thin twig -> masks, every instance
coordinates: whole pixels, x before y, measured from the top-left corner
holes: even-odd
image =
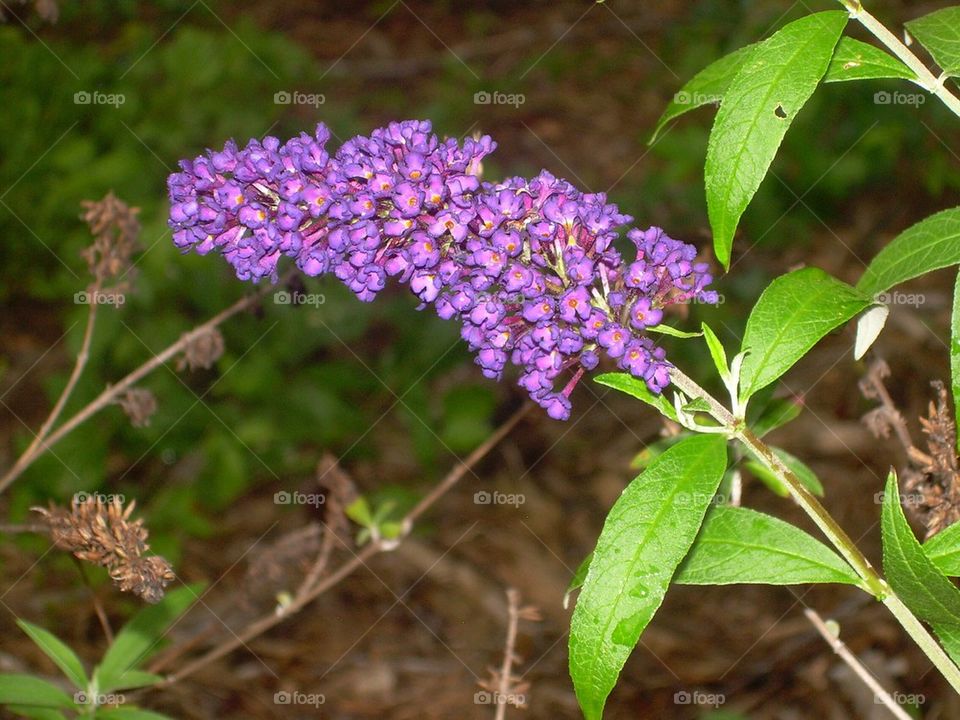
[[[875,698],[884,704],[898,720],[911,720],[910,715],[903,710],[894,700],[892,696],[884,689],[869,671],[857,658],[838,637],[834,635],[818,613],[809,607],[803,611],[808,619],[832,649],[853,671],[857,676],[874,694]]]
[[[299,588],[296,594],[298,596],[307,593],[316,584],[328,565],[335,543],[338,539],[334,530],[330,524],[325,524],[321,543],[321,547],[316,557]]]
[[[508,623],[506,639],[504,649],[504,655],[499,675],[498,695],[496,705],[495,720],[504,720],[507,705],[505,701],[512,690],[512,671],[515,658],[515,647],[519,618],[519,592],[513,588],[508,588],[506,592],[508,603]]]
[[[883,381],[884,376],[890,371],[885,363],[881,361],[870,364],[864,379],[869,389],[881,402],[883,409],[883,415],[894,430],[908,457],[914,449],[909,431],[903,418],[888,392]]]
[[[91,595],[94,609],[103,630],[108,646],[113,644],[114,635],[104,608],[99,598],[88,577],[85,567],[81,561],[75,557],[71,556],[80,573],[83,583]]]
[[[31,533],[44,534],[49,532],[49,526],[39,523],[26,523],[18,524],[0,523],[0,534],[7,534],[11,535],[18,534],[26,534]]]
[[[181,336],[178,340],[130,373],[118,382],[105,388],[97,397],[61,425],[45,439],[31,445],[20,457],[14,465],[0,480],[0,494],[29,467],[36,459],[79,425],[104,408],[110,405],[125,391],[151,372],[161,366],[184,349],[196,338],[215,328],[231,317],[253,306],[265,295],[273,289],[271,285],[266,285],[254,293],[239,300],[207,321]],[[281,282],[292,276],[292,272],[282,277]]]
[[[89,358],[89,351],[92,341],[99,303],[91,299],[88,305],[88,310],[86,324],[80,350],[77,355],[73,369],[67,383],[62,391],[50,413],[23,454],[25,456],[32,455],[47,436],[66,405],[76,386]],[[90,293],[93,297],[101,290],[101,284],[98,280],[93,286]],[[6,486],[0,485],[0,491]]]
[[[377,554],[395,549],[412,528],[415,521],[457,483],[475,465],[506,436],[531,408],[532,404],[527,403],[514,413],[465,459],[452,468],[444,478],[413,508],[401,520],[401,536],[394,540],[375,539],[331,573],[319,580],[310,587],[301,589],[290,603],[254,621],[201,656],[186,664],[177,672],[155,687],[167,687],[191,675],[200,669],[235,650],[300,611],[312,601],[347,577]]]

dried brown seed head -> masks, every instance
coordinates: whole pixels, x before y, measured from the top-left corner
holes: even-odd
[[[70,552],[77,558],[106,568],[114,582],[121,591],[132,592],[150,603],[158,602],[163,597],[164,589],[175,577],[171,566],[167,560],[159,556],[144,556],[150,547],[146,542],[148,535],[142,519],[130,520],[136,502],[131,502],[125,509],[119,497],[108,498],[99,494],[90,495],[78,493],[73,499],[69,510],[51,504],[49,508],[34,508],[49,528],[52,539],[58,548]]]
[[[198,368],[209,369],[223,354],[225,347],[223,336],[218,329],[212,328],[193,337],[187,344],[182,355],[177,361],[177,369],[181,371],[186,368],[193,370]]]
[[[130,260],[134,252],[139,248],[138,241],[140,226],[137,216],[139,209],[130,207],[110,192],[101,201],[86,201],[82,203],[85,211],[82,217],[87,222],[94,237],[94,243],[82,253],[97,284],[103,287],[108,281],[118,280],[117,289],[125,286],[123,279],[130,274],[131,265]]]
[[[129,388],[117,401],[130,420],[133,427],[144,427],[149,425],[151,417],[157,410],[157,400],[153,393],[147,389],[137,388]]]

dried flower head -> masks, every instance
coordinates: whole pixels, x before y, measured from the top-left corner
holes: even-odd
[[[157,411],[157,400],[153,393],[147,389],[137,388],[130,388],[119,398],[118,403],[129,418],[133,427],[144,427],[149,425],[151,417]]]
[[[145,556],[150,547],[146,542],[148,535],[142,519],[130,521],[136,503],[132,501],[125,509],[119,498],[114,497],[108,503],[103,496],[78,493],[73,499],[69,510],[52,505],[48,508],[31,508],[42,516],[57,547],[70,552],[77,558],[106,568],[115,585],[123,592],[132,592],[151,604],[163,599],[164,588],[176,577],[168,560],[158,556]]]
[[[198,368],[209,369],[223,354],[225,347],[223,336],[217,328],[212,328],[196,335],[185,346],[183,354],[177,361],[177,370],[185,369],[194,370]]]
[[[955,424],[950,412],[947,392],[942,382],[935,380],[932,384],[937,393],[937,402],[930,401],[927,418],[920,417],[920,422],[927,441],[928,454],[915,447],[909,449],[910,466],[903,471],[904,487],[909,492],[919,494],[922,498],[918,511],[927,529],[928,538],[960,519],[960,477],[955,442]]]
[[[94,237],[94,243],[82,253],[96,282],[102,285],[112,279],[123,279],[131,269],[130,258],[137,249],[140,226],[137,216],[139,209],[130,207],[110,192],[101,201],[86,201],[82,203],[85,211],[82,217],[87,222]]]

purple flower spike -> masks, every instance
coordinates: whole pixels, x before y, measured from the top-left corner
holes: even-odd
[[[479,180],[480,161],[497,147],[490,138],[440,141],[427,121],[403,121],[348,140],[333,156],[325,150],[331,134],[323,124],[282,144],[275,138],[252,140],[242,150],[232,141],[191,161],[185,159],[168,181],[171,205],[169,222],[176,247],[204,254],[219,249],[241,280],[277,279],[277,262],[288,255],[306,275],[334,274],[363,301],[372,301],[384,288],[388,276],[407,284],[425,307],[431,303],[442,318],[460,320],[462,333],[484,375],[498,380],[509,362],[520,367],[519,385],[555,419],[567,419],[571,411],[570,394],[584,373],[597,368],[603,353],[658,393],[669,383],[670,362],[644,331],[661,322],[666,306],[693,301],[717,303],[706,264],[696,262],[696,248],[668,237],[659,227],[627,232],[636,249],[636,259],[627,265],[614,246],[618,228],[632,221],[601,194],[585,194],[545,170],[531,180],[513,177],[497,185]]]

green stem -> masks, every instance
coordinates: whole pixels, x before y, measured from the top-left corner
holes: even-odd
[[[848,11],[851,17],[861,23],[864,27],[917,75],[919,85],[937,97],[956,115],[960,118],[960,99],[945,87],[943,77],[937,78],[927,67],[906,45],[884,25],[864,8],[859,0],[838,0]]]
[[[956,692],[960,693],[960,670],[939,644],[897,595],[891,589],[881,601],[896,618],[925,654],[944,676]]]
[[[671,382],[690,398],[700,398],[707,403],[714,418],[729,430],[730,435],[740,441],[758,457],[763,464],[783,482],[796,502],[813,521],[864,582],[863,588],[872,594],[885,605],[952,686],[960,694],[960,669],[872,566],[869,561],[813,494],[806,489],[797,477],[776,454],[714,397],[676,367],[671,369]]]

